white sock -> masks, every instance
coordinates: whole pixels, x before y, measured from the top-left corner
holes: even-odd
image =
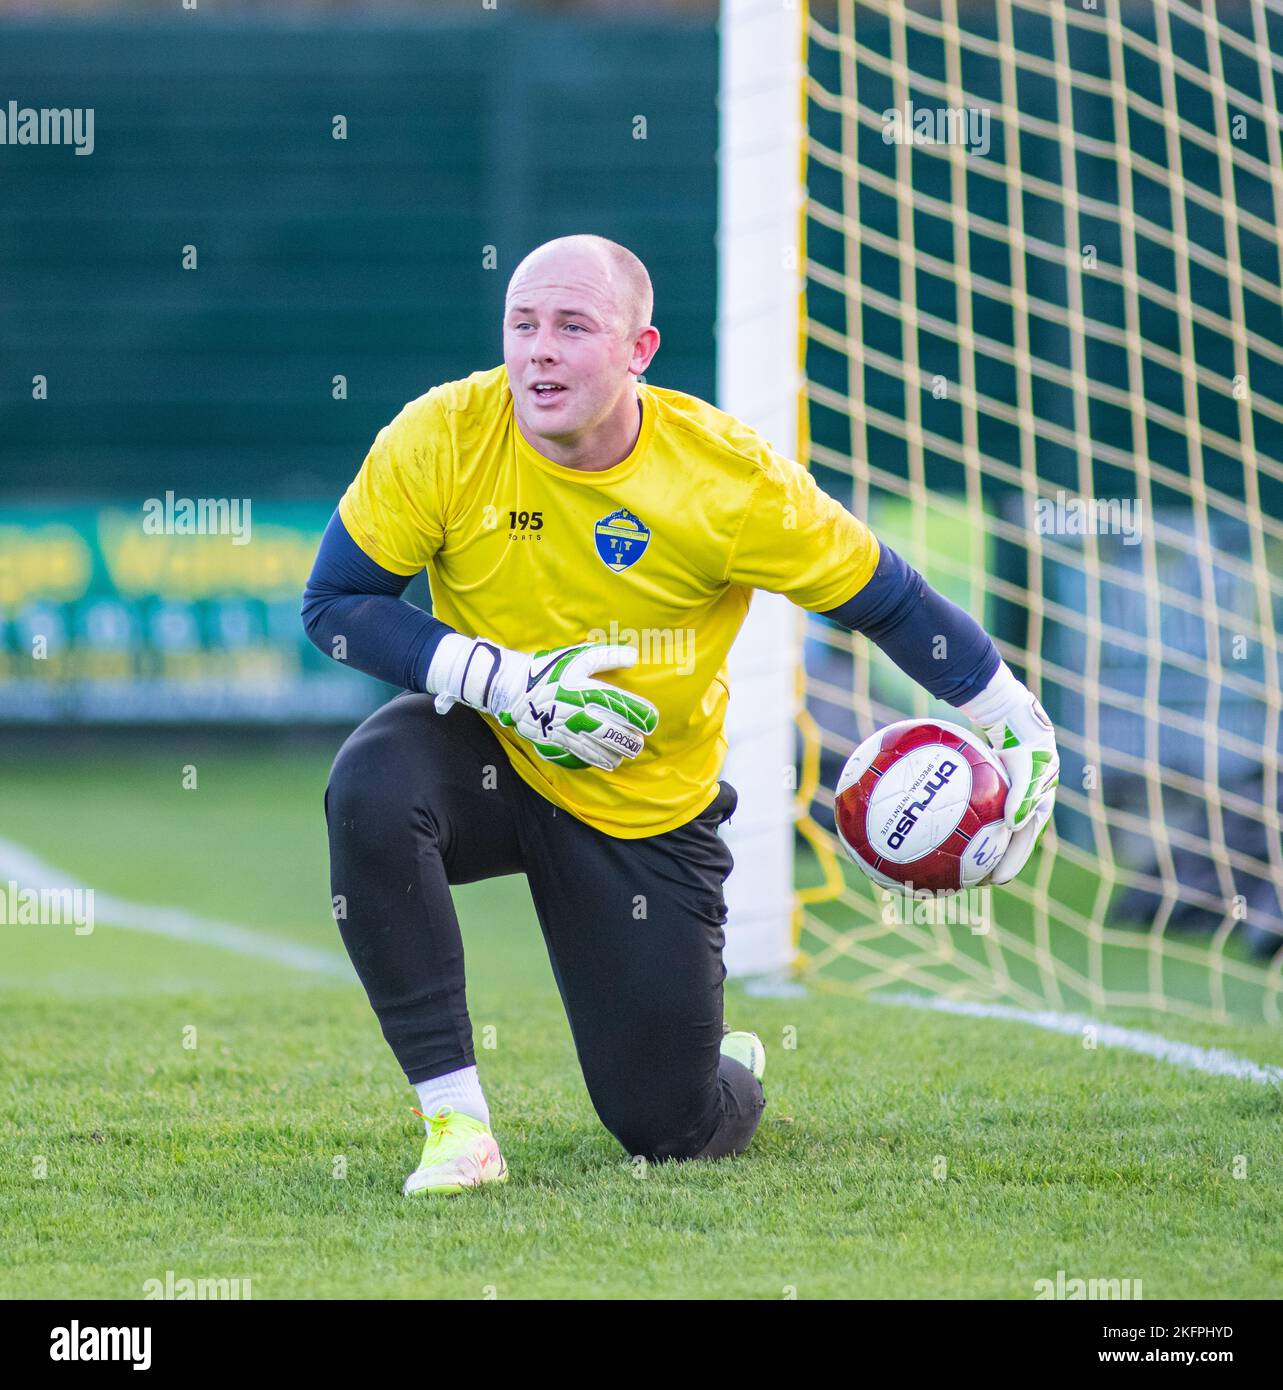
[[[422,1114],[430,1117],[445,1105],[472,1116],[488,1126],[490,1122],[488,1106],[480,1085],[477,1067],[473,1065],[416,1084]]]

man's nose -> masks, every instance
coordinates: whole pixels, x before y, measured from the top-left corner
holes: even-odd
[[[537,332],[530,349],[532,360],[544,360],[557,356],[557,348],[554,327],[545,328],[541,327]]]

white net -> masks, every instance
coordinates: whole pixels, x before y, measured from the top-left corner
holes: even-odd
[[[962,926],[892,911],[834,852],[832,784],[849,750],[878,726],[910,714],[950,716],[867,643],[816,617],[806,624],[802,830],[815,849],[797,921],[803,969],[841,989],[904,987],[1029,1006],[1160,1009],[1207,1020],[1280,1017],[1283,933],[1278,632],[1283,621],[1283,308],[1278,224],[1283,197],[1279,94],[1283,89],[1283,7],[1274,0],[965,2],[961,0],[815,0],[806,16],[805,460],[829,489],[994,635],[1005,659],[1040,695],[1058,729],[1063,767],[1055,825],[1021,880],[987,900],[983,923]]]

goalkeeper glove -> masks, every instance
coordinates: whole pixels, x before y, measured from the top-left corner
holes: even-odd
[[[987,880],[998,886],[1009,882],[1021,872],[1051,819],[1059,777],[1059,759],[1053,727],[1037,699],[1012,673],[1003,661],[982,693],[961,706],[962,712],[979,725],[1007,771],[1011,784],[1005,805],[1004,821],[1013,832],[1008,847]]]
[[[426,690],[436,696],[436,709],[443,714],[457,701],[490,715],[532,743],[539,756],[567,769],[597,768],[613,771],[625,757],[634,758],[643,751],[645,737],[658,726],[658,710],[646,699],[593,678],[597,670],[630,668],[638,661],[636,649],[623,645],[582,644],[528,654],[513,651],[491,642],[451,633],[442,638],[430,664]]]

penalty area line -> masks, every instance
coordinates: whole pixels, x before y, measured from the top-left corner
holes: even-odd
[[[10,879],[24,886],[93,891],[93,919],[120,928],[185,941],[245,956],[269,961],[287,968],[354,982],[354,973],[348,961],[324,950],[290,942],[238,924],[198,915],[181,908],[128,901],[82,884],[16,843],[0,837],[0,886]]]
[[[1283,1085],[1283,1067],[1256,1063],[1218,1048],[1208,1048],[1167,1038],[1159,1034],[1108,1023],[1080,1014],[1025,1010],[1016,1006],[952,1000],[905,992],[867,996],[874,1002],[966,1016],[1017,1022],[1066,1035],[1081,1035],[1085,1028],[1093,1028],[1099,1045],[1130,1051],[1185,1069],[1220,1076],[1228,1076],[1264,1085]]]

